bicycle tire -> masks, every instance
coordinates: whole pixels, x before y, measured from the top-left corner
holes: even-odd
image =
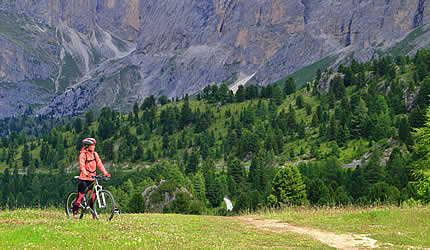
[[[96,213],[97,218],[101,220],[105,220],[109,221],[113,218],[115,211],[115,203],[113,195],[108,191],[106,190],[100,190],[98,197],[97,194],[94,203],[94,210]],[[100,203],[99,205],[99,200],[97,199],[100,199]]]
[[[73,216],[73,205],[75,202],[78,196],[78,191],[72,191],[68,193],[65,200],[65,211],[68,218],[72,218]],[[80,209],[80,218],[84,217],[83,216],[83,209],[79,208],[78,212],[78,214]]]

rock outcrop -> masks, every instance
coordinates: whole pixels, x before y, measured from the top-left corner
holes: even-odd
[[[109,105],[121,109],[127,109],[136,101],[141,101],[149,95],[165,95],[169,97],[178,97],[200,90],[209,84],[219,84],[235,76],[240,76],[237,81],[248,83],[264,85],[275,81],[328,56],[334,56],[338,61],[343,57],[353,55],[358,61],[365,61],[377,56],[377,51],[392,46],[416,28],[426,24],[430,21],[430,0],[355,1],[319,0],[189,0],[177,1],[133,0],[129,1],[111,0],[64,0],[54,1],[2,0],[0,14],[13,16],[21,21],[0,30],[0,45],[9,49],[0,51],[0,94],[8,97],[17,93],[11,90],[22,84],[31,85],[34,89],[45,88],[41,100],[25,102],[12,106],[0,95],[0,103],[7,106],[0,113],[0,117],[21,114],[27,105],[37,104],[42,107],[38,113],[56,116],[75,115],[89,107]],[[16,100],[27,99],[26,90]],[[429,42],[421,42],[419,46],[426,46]],[[27,45],[21,43],[28,40]]]
[[[162,190],[162,186],[167,184],[165,180],[161,180],[159,184],[155,184],[150,186],[145,189],[142,193],[145,203],[145,207],[147,212],[151,212],[162,213],[164,209],[170,206],[176,198],[176,193],[184,193],[188,195],[191,201],[193,197],[191,193],[187,189],[183,187],[177,187],[173,190]]]

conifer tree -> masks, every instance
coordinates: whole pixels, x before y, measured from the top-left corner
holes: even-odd
[[[304,107],[304,103],[303,96],[301,95],[297,95],[296,98],[296,105],[298,109],[302,109]]]
[[[22,155],[21,153],[22,157],[21,155],[22,161],[22,166],[25,167],[29,166],[30,160],[30,154],[29,149],[27,144],[25,144],[23,148]]]
[[[31,186],[31,190],[33,195],[32,199],[32,203],[35,205],[40,205],[40,201],[42,188],[39,178],[39,175],[35,175],[32,180]]]
[[[375,149],[372,153],[368,162],[365,166],[364,169],[364,174],[366,178],[366,179],[369,183],[374,184],[378,182],[383,180],[385,173],[384,169],[380,164],[380,153],[376,150]]]
[[[236,102],[238,102],[239,103],[244,101],[245,99],[245,91],[243,86],[241,84],[238,88],[237,93],[236,91],[235,98]]]
[[[126,208],[127,212],[132,213],[140,213],[145,212],[145,201],[141,193],[137,192],[131,194],[131,197],[128,202]]]
[[[78,133],[79,134],[82,130],[82,122],[80,118],[76,118],[74,125],[76,133]]]
[[[91,109],[87,111],[85,115],[85,119],[86,125],[91,125],[91,124],[94,120],[94,114],[92,110]]]
[[[296,82],[294,78],[290,77],[288,77],[285,83],[284,87],[284,91],[283,91],[286,96],[296,92]]]
[[[181,118],[180,127],[183,128],[191,123],[193,119],[193,115],[192,111],[190,107],[188,93],[183,100],[183,105],[181,109]]]
[[[113,144],[112,140],[108,140],[103,143],[103,154],[106,160],[113,160],[114,153],[113,150]]]
[[[287,165],[283,168],[280,168],[277,173],[276,173],[272,182],[272,194],[276,199],[278,203],[289,204],[295,204],[299,205],[307,203],[306,189],[306,185],[302,182],[302,177],[296,166]]]
[[[220,184],[216,178],[214,162],[209,159],[207,159],[203,164],[203,174],[205,182],[205,185],[206,197],[209,203],[212,207],[216,207],[220,204],[224,194],[222,190],[220,190]]]
[[[416,183],[418,191],[420,198],[427,202],[430,201],[430,177],[428,173],[429,168],[430,164],[430,107],[427,108],[425,126],[421,128],[416,129],[414,135],[416,138],[416,144],[414,148],[417,154],[417,158],[412,164],[412,180]]]
[[[282,104],[284,95],[283,95],[281,87],[277,84],[276,84],[273,89],[272,96],[272,98],[276,105],[278,105]]]
[[[193,181],[192,179],[194,192],[195,197],[204,203],[206,203],[206,194],[205,183],[205,179],[201,172],[197,172],[193,177]]]

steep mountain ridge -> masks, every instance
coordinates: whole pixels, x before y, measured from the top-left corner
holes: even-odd
[[[134,101],[140,102],[149,95],[165,95],[169,97],[176,97],[201,90],[209,84],[227,82],[249,83],[262,85],[276,81],[299,70],[305,66],[331,56],[338,62],[343,58],[353,56],[361,62],[377,56],[378,50],[387,48],[416,28],[430,21],[430,0],[361,1],[309,0],[274,0],[254,1],[232,0],[177,1],[173,0],[159,1],[135,0],[126,2],[117,0],[99,1],[90,0],[46,1],[9,0],[1,2],[2,12],[19,16],[29,23],[51,30],[50,36],[51,42],[56,49],[51,52],[51,64],[45,65],[44,75],[38,78],[32,75],[22,77],[16,63],[10,63],[15,55],[0,51],[0,79],[2,96],[11,96],[10,85],[25,82],[30,85],[36,79],[49,85],[47,97],[38,104],[44,107],[38,113],[57,116],[74,115],[90,107],[96,108],[108,105],[127,110]],[[22,113],[30,102],[23,101],[18,105],[5,104],[0,116],[5,117]],[[6,40],[10,43],[9,47],[19,47],[18,43],[4,36],[3,28],[0,32],[0,41]],[[0,102],[7,103],[7,98],[0,97]],[[34,53],[27,53],[34,57],[39,57]],[[30,62],[27,68],[35,67]],[[419,47],[428,45],[420,42]],[[36,40],[43,39],[38,34]]]

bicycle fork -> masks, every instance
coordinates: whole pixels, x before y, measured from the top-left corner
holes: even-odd
[[[105,208],[106,206],[106,202],[105,198],[104,193],[99,192],[102,190],[102,186],[98,185],[95,188],[96,197],[99,208]]]

